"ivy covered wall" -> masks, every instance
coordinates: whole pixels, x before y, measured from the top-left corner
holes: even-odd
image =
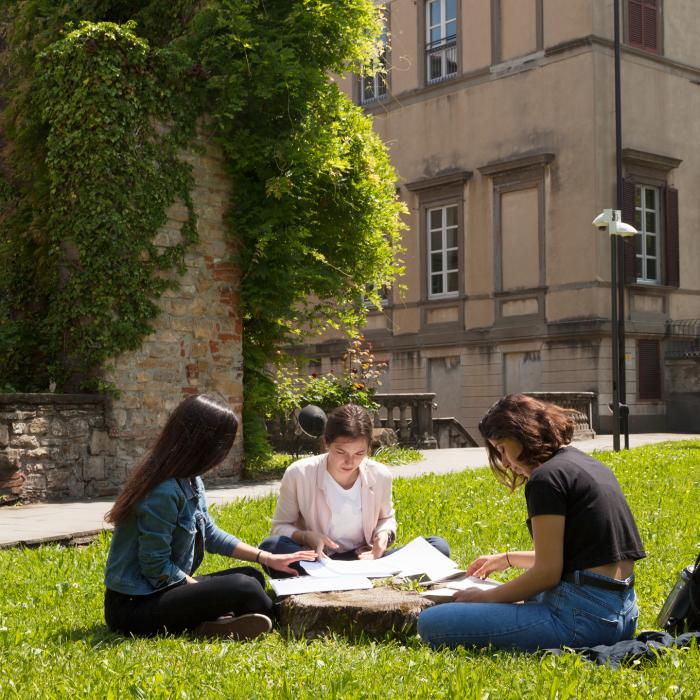
[[[60,390],[125,391],[115,371],[128,353],[142,352],[172,294],[183,287],[189,257],[202,234],[192,196],[194,182],[192,164],[178,154],[197,150],[197,125],[205,124],[209,140],[220,150],[227,189],[224,234],[230,247],[224,264],[239,271],[246,415],[262,411],[273,387],[265,369],[280,347],[299,341],[306,329],[357,325],[365,313],[365,291],[389,284],[402,269],[398,258],[401,207],[395,196],[395,175],[368,118],[339,91],[328,75],[369,65],[377,51],[382,21],[372,0],[209,0],[68,0],[59,4],[39,0],[0,0],[0,29],[4,45],[0,66],[0,82],[6,104],[2,114],[2,174],[0,193],[0,390],[40,391],[54,385]],[[178,234],[161,243],[173,206],[179,211]],[[162,398],[154,400],[154,412],[168,410]]]

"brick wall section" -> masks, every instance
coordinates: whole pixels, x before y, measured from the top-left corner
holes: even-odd
[[[17,394],[0,396],[0,499],[21,495],[24,500],[56,500],[98,497],[114,493],[125,477],[125,472],[109,468],[115,448],[105,428],[105,397],[83,395]]]
[[[122,393],[108,405],[107,422],[110,435],[117,445],[113,468],[118,472],[130,468],[152,442],[169,414],[187,394],[212,393],[228,401],[239,417],[242,406],[242,323],[239,311],[239,272],[231,262],[236,249],[225,237],[224,217],[228,204],[229,185],[221,153],[202,136],[202,152],[186,154],[185,159],[192,164],[195,186],[192,195],[198,219],[199,243],[186,255],[184,275],[174,274],[179,282],[179,289],[165,293],[159,303],[162,312],[154,324],[154,333],[146,338],[140,350],[119,356],[107,377]],[[168,212],[168,222],[158,234],[156,241],[161,246],[173,245],[180,240],[180,230],[187,213],[182,203],[175,203]],[[228,458],[208,480],[239,475],[242,455],[242,435],[240,427],[236,442]]]
[[[239,272],[231,262],[236,249],[225,237],[224,217],[228,204],[229,185],[221,154],[202,134],[199,150],[182,156],[192,165],[195,184],[192,196],[198,219],[199,242],[186,254],[184,275],[172,274],[179,283],[179,289],[165,293],[158,303],[162,313],[153,323],[154,332],[146,338],[139,350],[118,356],[104,378],[119,390],[118,398],[46,395],[0,395],[0,497],[19,495],[25,500],[59,500],[115,495],[131,467],[150,446],[171,412],[186,395],[209,392],[226,400],[240,417],[242,405],[242,323],[239,311]],[[180,202],[170,208],[166,225],[159,231],[155,243],[164,247],[176,244],[188,212]],[[210,484],[240,475],[243,438],[241,428],[228,459],[204,479]]]

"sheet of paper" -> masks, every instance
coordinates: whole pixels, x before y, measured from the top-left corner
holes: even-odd
[[[452,601],[456,592],[454,589],[446,588],[437,588],[426,591],[420,593],[420,596],[437,603],[448,602]]]
[[[421,596],[438,603],[451,601],[457,590],[465,590],[469,589],[488,590],[501,585],[500,582],[488,579],[483,580],[475,577],[467,577],[460,580],[452,581],[448,582],[439,588],[434,588],[421,593]]]
[[[472,576],[460,580],[450,581],[444,584],[445,588],[453,590],[465,590],[473,588],[480,590],[489,590],[501,585],[500,582],[490,579],[482,579]]]
[[[345,561],[326,558],[316,562],[300,562],[305,571],[312,577],[325,578],[343,576],[356,576],[372,578],[383,578],[391,576],[399,572],[396,567],[388,563],[388,559],[370,560],[359,560]]]
[[[371,578],[381,578],[397,575],[407,577],[426,575],[432,580],[455,574],[459,571],[455,562],[442,554],[423,538],[418,537],[396,552],[377,560],[358,560],[346,561],[327,558],[314,562],[300,562],[305,571],[312,577],[323,578],[334,576],[361,576]]]
[[[278,579],[271,579],[270,583],[277,596],[297,595],[306,593],[368,589],[372,588],[372,583],[368,578],[356,576],[326,577],[299,576],[294,578]]]
[[[389,555],[382,560],[389,562],[398,569],[399,575],[407,577],[433,572],[437,574],[444,575],[458,568],[455,562],[441,553],[422,537],[417,537],[397,552]]]
[[[308,575],[317,578],[334,578],[338,576],[338,574],[330,570],[325,564],[325,559],[321,560],[315,561],[304,561],[300,562],[301,567],[305,570]]]

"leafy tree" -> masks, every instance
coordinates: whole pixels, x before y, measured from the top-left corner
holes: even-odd
[[[0,381],[33,389],[31,377],[68,376],[76,357],[93,371],[147,335],[159,293],[158,270],[177,264],[177,255],[159,265],[150,246],[166,209],[176,197],[187,199],[185,171],[168,180],[174,147],[183,147],[192,138],[194,119],[205,116],[226,156],[232,195],[227,221],[228,233],[236,243],[241,274],[246,413],[262,412],[274,389],[267,368],[279,349],[327,326],[355,329],[365,316],[367,290],[389,285],[401,269],[398,259],[401,206],[395,196],[395,176],[383,144],[373,132],[370,119],[341,92],[331,75],[370,66],[379,48],[381,16],[371,0],[189,0],[137,2],[128,0],[0,1],[7,46],[0,77],[9,100],[2,126],[9,148],[10,175],[0,201],[0,286],[6,300],[0,308],[0,344],[14,360],[0,369]],[[144,148],[151,163],[143,172],[103,180],[94,176],[123,153]],[[130,304],[119,303],[120,292],[99,271],[117,263],[139,275],[139,289],[130,288]],[[130,213],[142,211],[150,191],[157,195],[145,208],[147,224],[125,254],[116,241],[123,231],[134,230]],[[67,189],[101,203],[104,219],[90,232],[88,207],[63,196]],[[84,240],[63,284],[58,283],[73,241]],[[172,124],[173,140],[159,139],[152,126],[159,120]],[[100,121],[75,118],[99,107]],[[88,296],[80,312],[68,300],[79,296]],[[80,88],[77,75],[84,85],[100,85],[100,91]],[[88,242],[93,233],[101,243],[91,247]],[[115,196],[120,208],[107,206]],[[73,360],[62,351],[69,344]],[[115,83],[105,81],[112,70]]]

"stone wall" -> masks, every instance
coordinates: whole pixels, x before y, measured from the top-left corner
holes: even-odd
[[[186,254],[184,275],[172,273],[180,287],[165,293],[158,302],[161,312],[153,324],[154,332],[146,338],[139,350],[120,355],[103,377],[119,390],[116,398],[43,394],[0,396],[0,496],[19,496],[24,500],[72,499],[115,495],[127,473],[153,441],[168,416],[186,395],[209,392],[227,401],[240,417],[242,406],[242,323],[239,311],[239,273],[232,261],[236,247],[225,238],[224,218],[228,205],[228,184],[222,155],[203,131],[197,149],[182,156],[191,164],[195,181],[192,197],[198,220],[199,242]],[[168,212],[168,221],[158,234],[155,242],[164,248],[178,242],[187,213],[182,203],[175,203]],[[238,477],[241,470],[243,433],[241,428],[229,457],[206,478],[209,484]]]
[[[105,378],[119,388],[120,396],[108,404],[106,416],[109,433],[116,444],[113,468],[118,472],[126,470],[138,459],[160,430],[167,416],[186,395],[200,393],[212,393],[226,400],[240,417],[242,406],[242,323],[239,311],[239,272],[231,261],[236,249],[225,237],[224,218],[228,204],[228,184],[222,155],[203,132],[200,136],[200,150],[183,156],[192,165],[195,184],[192,196],[198,220],[199,243],[186,255],[184,275],[174,274],[180,288],[165,293],[159,302],[161,313],[154,323],[154,333],[146,338],[140,349],[120,356]],[[182,203],[175,203],[168,212],[168,221],[156,238],[156,244],[166,247],[179,241],[181,227],[188,213]],[[239,425],[239,433],[229,457],[209,478],[209,482],[222,477],[230,478],[240,473],[242,454],[242,432]]]
[[[108,436],[105,424],[105,398],[100,396],[81,395],[17,394],[13,395],[0,395],[0,499],[6,500],[21,496],[23,500],[56,500],[100,497],[114,494],[125,477],[126,471],[114,468],[112,461],[115,446]]]

